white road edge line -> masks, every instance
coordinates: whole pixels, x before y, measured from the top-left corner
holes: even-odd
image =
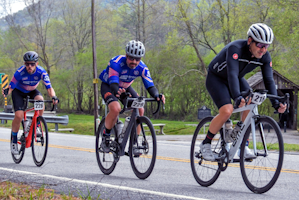
[[[64,177],[59,177],[51,175],[47,175],[43,174],[30,172],[17,170],[4,168],[0,167],[0,170],[11,172],[16,172],[24,174],[33,175],[49,178],[56,179],[64,181],[72,181],[72,182],[88,184],[93,185],[97,185],[109,188],[118,189],[135,192],[145,193],[155,195],[167,197],[178,198],[188,199],[197,200],[209,200],[207,199],[187,196],[174,194],[160,192],[148,190],[134,188],[123,186],[118,186],[110,184],[94,182],[95,181],[86,181],[77,179],[73,179]]]

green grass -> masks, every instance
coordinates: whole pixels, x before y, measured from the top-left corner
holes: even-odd
[[[74,128],[74,134],[94,135],[94,116],[90,115],[89,115],[68,114],[69,118],[69,123],[67,126],[61,125],[59,125],[59,128]],[[186,124],[198,124],[198,122],[197,121],[191,122],[173,121],[163,120],[151,120],[153,124],[166,124],[163,129],[165,134],[174,135],[191,135],[193,134],[196,127],[197,126],[191,126]],[[56,125],[52,124],[48,124],[48,128],[50,129],[54,129]],[[120,118],[124,123],[125,119],[124,118]]]

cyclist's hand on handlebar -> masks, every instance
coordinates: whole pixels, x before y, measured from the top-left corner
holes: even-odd
[[[280,113],[284,113],[286,111],[287,105],[288,104],[284,104],[280,103],[278,109],[276,110]]]
[[[158,94],[160,95],[156,97],[157,102],[158,101],[162,100],[163,104],[165,104],[165,96],[162,94]]]
[[[125,88],[119,88],[118,93],[115,95],[116,97],[122,99],[120,98],[124,97],[126,91]]]
[[[7,97],[9,90],[9,88],[4,89],[2,91],[2,95],[5,97]]]
[[[52,99],[54,105],[58,104],[59,102],[59,100],[57,96],[53,96]]]
[[[245,106],[246,103],[244,98],[241,96],[237,97],[234,101],[235,105],[234,107],[236,108],[240,108],[244,106]]]

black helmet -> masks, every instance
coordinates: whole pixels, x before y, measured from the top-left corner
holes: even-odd
[[[37,53],[34,51],[29,51],[25,53],[23,57],[23,59],[25,62],[28,61],[33,61],[37,62],[39,57]]]

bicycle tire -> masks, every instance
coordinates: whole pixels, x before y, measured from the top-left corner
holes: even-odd
[[[135,127],[134,125],[131,132],[129,150],[130,161],[133,171],[138,178],[141,179],[146,179],[152,172],[155,164],[157,151],[156,136],[154,128],[150,120],[150,119],[145,116],[139,116],[136,120]],[[140,156],[133,153],[135,147],[140,152]],[[137,137],[137,126],[140,125],[141,129],[140,133]]]
[[[11,153],[13,160],[16,164],[19,164],[22,160],[24,156],[25,152],[25,143],[24,128],[23,120],[22,122],[23,131],[21,134],[19,131],[17,138],[18,136],[18,148],[20,153],[19,155],[15,155],[12,153]],[[11,135],[11,140],[10,145],[12,142],[12,132]],[[22,147],[23,144],[23,149]]]
[[[36,121],[37,123],[33,129],[32,140],[32,154],[34,162],[38,167],[42,166],[46,158],[48,149],[48,129],[47,124],[45,120],[42,116],[39,116]],[[40,124],[38,127],[37,124]]]
[[[240,163],[241,173],[244,181],[246,185],[252,192],[260,194],[266,192],[272,188],[276,182],[280,174],[283,162],[284,152],[284,146],[283,139],[280,128],[276,122],[270,117],[266,116],[261,116],[255,119],[257,151],[260,155],[250,161],[244,159],[244,154],[247,140],[248,138],[250,148],[253,143],[252,140],[252,136],[251,127],[248,128],[245,135],[241,146]],[[262,140],[261,134],[262,130],[263,130],[267,148],[268,153],[266,156]],[[263,128],[261,130],[261,123]],[[267,131],[272,129],[272,131]]]
[[[97,130],[96,134],[96,138],[95,149],[97,161],[99,167],[102,172],[107,175],[111,174],[115,168],[116,164],[113,153],[110,152],[108,153],[103,152],[100,147],[102,141],[103,131],[105,128],[105,118],[103,118],[100,123]],[[112,137],[109,138],[113,139],[113,135],[111,134]],[[114,130],[114,129],[115,128],[111,129]]]
[[[202,186],[208,187],[209,186],[213,184],[218,178],[221,172],[220,164],[218,162],[214,162],[206,161],[203,159],[201,155],[199,146],[202,141],[203,140],[199,138],[199,134],[206,134],[209,128],[209,125],[213,118],[214,117],[206,117],[201,120],[198,125],[195,131],[192,139],[190,155],[191,167],[193,175],[196,181]],[[215,153],[219,153],[219,152],[221,148],[221,139],[219,139],[219,140],[215,146],[212,142],[212,149]]]

